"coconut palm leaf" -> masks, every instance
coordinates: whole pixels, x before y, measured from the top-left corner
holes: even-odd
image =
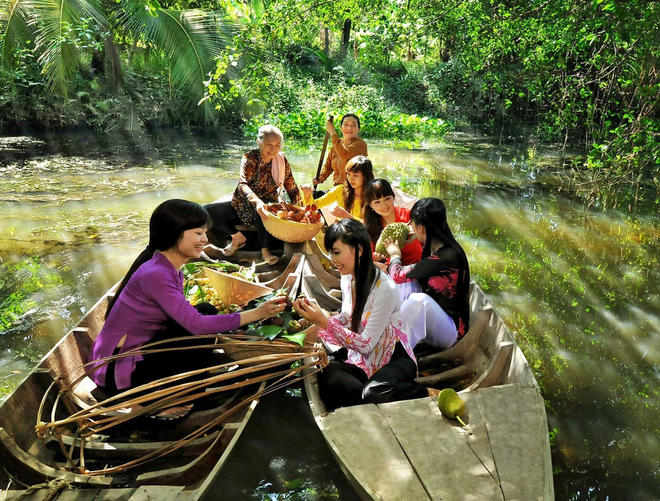
[[[141,37],[152,42],[156,47],[164,52],[169,62],[171,86],[182,94],[189,103],[196,104],[201,100],[205,92],[204,81],[208,79],[208,74],[215,69],[215,63],[227,44],[227,39],[234,34],[236,28],[232,23],[226,20],[222,14],[191,10],[155,9],[155,15],[150,15],[148,11],[132,2],[124,1],[122,5],[125,12],[116,19],[136,37]],[[212,109],[210,103],[206,102],[199,108],[205,119],[209,119]]]
[[[42,51],[38,61],[42,65],[45,82],[50,91],[66,95],[69,83],[78,69],[82,50],[77,45],[75,28],[80,25],[83,19],[90,19],[101,30],[107,30],[109,25],[106,15],[97,0],[24,0],[29,2],[31,18],[28,24],[36,27],[36,48]]]
[[[27,11],[27,2],[24,0],[2,0],[0,3],[0,49],[2,52],[2,58],[6,67],[11,67],[13,63],[12,52],[15,47],[24,42],[33,38],[33,33],[28,24],[29,14]]]

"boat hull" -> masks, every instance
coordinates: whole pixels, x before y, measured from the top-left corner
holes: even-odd
[[[442,352],[421,354],[418,358],[419,373],[418,382],[430,388],[454,387],[466,403],[466,415],[471,435],[439,411],[435,397],[376,405],[368,404],[328,411],[319,395],[317,376],[305,378],[305,387],[314,418],[343,471],[362,499],[395,500],[463,499],[496,500],[554,500],[553,480],[548,429],[544,401],[528,362],[506,326],[476,283],[472,282],[470,290],[471,324],[469,332],[455,345]],[[302,291],[330,312],[341,308],[338,276],[327,271],[316,254],[307,256],[302,276]]]
[[[255,409],[266,382],[259,382],[219,393],[184,419],[172,424],[159,424],[148,418],[137,418],[128,426],[119,425],[106,435],[102,432],[92,435],[83,446],[85,464],[66,464],[66,457],[61,451],[60,441],[72,457],[80,457],[81,440],[72,431],[40,438],[35,430],[36,416],[55,421],[98,403],[92,394],[95,384],[84,373],[83,365],[88,361],[94,340],[102,328],[108,302],[116,286],[103,296],[75,327],[40,361],[23,382],[0,406],[0,457],[3,467],[0,473],[0,488],[5,499],[45,499],[68,499],[67,486],[76,488],[77,495],[92,499],[202,499],[225,463]],[[299,287],[303,254],[297,254],[283,262],[283,271],[276,275],[267,269],[257,275],[258,282],[273,289],[285,288],[295,295]],[[186,443],[170,455],[124,471],[105,474],[93,474],[96,467],[101,469],[131,462],[173,444],[209,423],[213,424],[204,435]],[[58,387],[75,383],[74,387],[57,401]],[[31,487],[30,493],[24,487]]]

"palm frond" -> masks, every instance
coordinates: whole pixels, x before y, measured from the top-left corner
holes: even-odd
[[[12,57],[12,50],[16,47],[33,38],[33,34],[28,24],[29,14],[27,10],[27,1],[23,0],[2,0],[0,3],[0,49],[4,63],[7,67],[11,67],[13,62]]]
[[[196,104],[203,98],[205,90],[204,81],[208,79],[208,74],[215,69],[215,63],[227,44],[228,37],[233,35],[236,28],[220,14],[193,10],[156,9],[157,15],[153,16],[143,9],[136,10],[133,3],[126,1],[122,3],[127,8],[123,15],[118,17],[118,21],[135,36],[144,36],[158,48],[163,51],[169,61],[172,87],[181,92],[189,103]],[[212,108],[210,103],[205,102],[199,111],[204,114],[205,118],[209,118]]]
[[[91,19],[100,30],[107,29],[109,25],[105,13],[97,0],[29,0],[31,8],[35,14],[29,23],[36,25],[36,47],[43,51],[39,59],[47,87],[53,92],[58,92],[65,95],[70,81],[78,69],[81,51],[76,44],[74,28],[79,25],[83,19]]]

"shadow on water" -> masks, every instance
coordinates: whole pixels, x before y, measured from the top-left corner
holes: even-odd
[[[334,459],[320,431],[316,426],[303,389],[293,387],[264,397],[259,403],[237,444],[235,449],[203,501],[251,499],[274,501],[279,500],[307,501],[335,499],[345,501],[356,501],[360,499],[353,490]]]
[[[660,268],[659,196],[644,190],[630,210],[593,208],[565,195],[551,170],[558,157],[551,148],[514,143],[499,145],[486,138],[463,134],[444,144],[421,144],[409,149],[387,143],[368,143],[376,175],[400,183],[403,189],[417,196],[439,196],[446,202],[450,224],[469,257],[472,275],[491,298],[529,360],[546,399],[552,447],[556,497],[560,500],[623,499],[660,499]],[[163,200],[176,197],[207,203],[235,189],[240,155],[255,143],[230,138],[223,140],[170,133],[132,137],[68,135],[61,139],[1,138],[0,168],[0,312],[9,322],[0,326],[0,392],[8,393],[39,358],[75,323],[106,289],[120,279],[147,239],[146,231],[149,214]],[[319,495],[349,500],[351,494],[323,445],[303,399],[284,394],[261,403],[241,442],[240,455],[230,460],[222,489],[231,489],[235,499],[325,499]],[[286,143],[286,152],[299,182],[310,181],[318,159],[318,145]]]

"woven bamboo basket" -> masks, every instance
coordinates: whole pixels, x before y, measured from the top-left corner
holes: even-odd
[[[242,307],[252,300],[272,293],[273,289],[230,275],[209,268],[205,268],[205,273],[209,280],[210,285],[216,290],[221,300],[225,305],[234,304]]]
[[[309,352],[314,350],[317,337],[318,327],[311,326],[303,331],[307,334],[302,347],[298,344],[282,338],[278,338],[272,341],[264,338],[254,341],[241,341],[221,336],[219,338],[219,343],[218,347],[224,350],[227,355],[234,360],[243,360],[265,355],[278,354]]]
[[[316,235],[323,226],[323,222],[315,223],[303,223],[282,219],[275,216],[269,216],[264,222],[264,226],[269,233],[280,240],[291,243],[298,243],[308,241]]]

